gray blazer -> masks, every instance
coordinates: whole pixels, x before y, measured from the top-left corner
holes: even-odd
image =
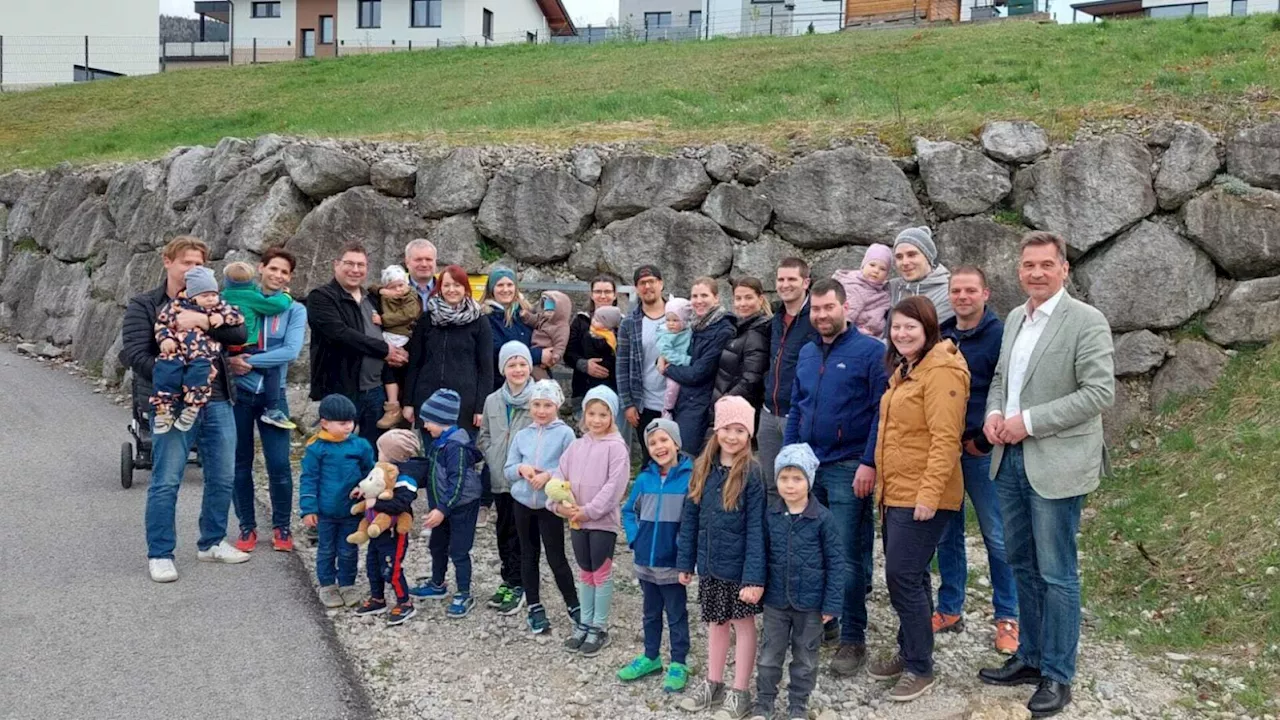
[[[1115,388],[1112,339],[1109,324],[1100,311],[1065,294],[1055,309],[1030,358],[1020,397],[1020,408],[1029,411],[1034,434],[1022,442],[1027,477],[1032,488],[1043,498],[1060,499],[1086,494],[1097,488],[1101,474],[1109,474],[1109,464],[1100,413],[1114,402]],[[1007,378],[1011,352],[1025,315],[1025,305],[1020,305],[1007,315],[1000,355],[988,396],[986,413],[1004,412],[1007,393]],[[991,478],[997,475],[1004,447],[997,445],[992,454]]]

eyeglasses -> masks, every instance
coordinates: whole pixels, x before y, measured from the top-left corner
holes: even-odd
[[[367,269],[367,262],[344,261],[346,260],[340,261],[339,265],[344,268],[351,269]]]

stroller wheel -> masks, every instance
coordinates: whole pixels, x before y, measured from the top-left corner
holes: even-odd
[[[120,478],[122,487],[128,489],[132,487],[134,466],[133,457],[133,448],[130,442],[126,442],[122,444],[121,455],[121,474]]]

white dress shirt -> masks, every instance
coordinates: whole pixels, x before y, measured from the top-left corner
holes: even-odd
[[[1006,399],[1004,417],[1009,418],[1020,412],[1028,435],[1034,435],[1029,410],[1022,410],[1020,396],[1032,354],[1050,320],[1051,316],[1065,293],[1065,286],[1049,299],[1033,310],[1028,302],[1024,309],[1024,318],[1019,332],[1011,350],[1007,375]]]

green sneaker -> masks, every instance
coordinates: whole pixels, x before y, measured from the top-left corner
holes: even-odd
[[[516,587],[509,587],[502,601],[496,609],[499,614],[506,616],[515,614],[525,607],[525,596],[522,588]]]
[[[663,690],[669,693],[680,692],[684,690],[687,684],[689,670],[685,664],[672,662],[668,668],[663,685]]]
[[[499,607],[504,603],[511,591],[510,587],[506,583],[502,583],[499,587],[486,603],[487,607],[495,609]]]
[[[634,681],[654,673],[661,672],[663,669],[660,659],[650,659],[642,653],[634,658],[631,662],[618,671],[617,675],[620,680],[626,682]]]

